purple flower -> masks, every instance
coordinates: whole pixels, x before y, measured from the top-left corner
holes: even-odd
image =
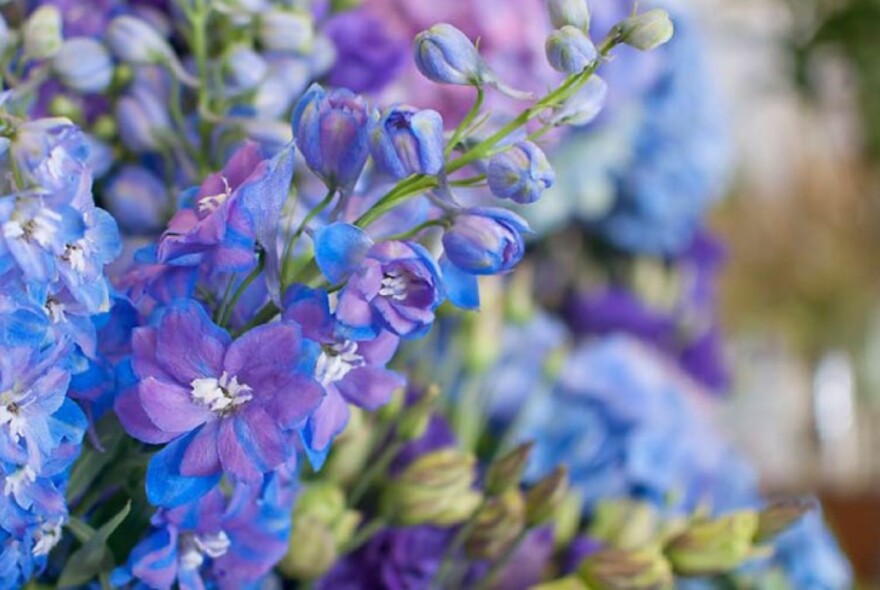
[[[443,293],[439,270],[435,261],[423,246],[413,242],[389,241],[376,244],[360,229],[352,225],[336,223],[316,231],[315,246],[317,264],[330,281],[335,283],[347,278],[347,283],[340,293],[336,314],[342,333],[353,339],[367,339],[376,337],[383,329],[403,338],[413,338],[425,335],[434,320],[434,312],[443,300]]]
[[[191,207],[179,210],[171,220],[159,243],[157,255],[160,262],[181,265],[195,265],[206,261],[213,269],[229,271],[245,270],[256,263],[256,247],[258,243],[273,253],[276,248],[275,237],[283,205],[293,173],[293,158],[290,150],[286,150],[269,160],[264,160],[256,144],[247,141],[232,157],[223,170],[208,177],[193,198]]]
[[[443,235],[443,244],[446,256],[451,263],[466,273],[478,275],[492,275],[510,271],[521,261],[525,250],[523,234],[530,232],[527,222],[515,214],[504,209],[490,208],[475,208],[458,215],[450,229]]]
[[[377,167],[395,179],[402,179],[414,174],[438,175],[442,169],[444,164],[443,120],[438,112],[431,110],[420,110],[410,107],[403,106],[388,109],[373,125],[370,133],[371,151]]]
[[[299,327],[287,321],[258,327],[233,341],[227,333],[212,323],[201,306],[193,302],[182,302],[164,309],[153,326],[136,329],[133,334],[133,368],[139,380],[137,387],[122,394],[116,401],[116,410],[127,430],[135,437],[150,443],[173,441],[152,459],[147,481],[148,498],[156,505],[174,506],[193,498],[181,492],[181,488],[168,483],[171,477],[180,476],[182,489],[194,484],[205,493],[222,473],[236,481],[259,482],[262,475],[287,462],[294,454],[292,435],[318,406],[323,395],[320,387],[311,377],[317,352],[302,339]]]
[[[379,18],[371,11],[362,8],[343,12],[335,15],[323,25],[324,32],[334,43],[337,54],[335,63],[328,77],[328,81],[332,86],[348,88],[355,92],[374,92],[382,89],[398,75],[405,64],[407,42],[400,38],[391,34],[383,20]]]
[[[353,186],[361,174],[369,155],[368,134],[369,110],[364,99],[345,89],[338,89],[327,92],[315,83],[298,103],[292,118],[293,133],[298,147],[310,169],[322,179],[329,187],[347,190]]]
[[[218,488],[194,502],[175,509],[160,509],[151,520],[152,527],[147,535],[132,551],[126,564],[114,571],[112,578],[114,585],[122,586],[136,579],[153,590],[169,590],[177,583],[182,590],[195,590],[213,586],[224,590],[239,589],[264,577],[285,552],[290,528],[290,500],[285,493],[278,497],[274,490],[277,484],[273,481],[265,490],[255,496],[239,488],[231,498],[226,499]]]
[[[344,559],[328,574],[317,583],[318,590],[356,590],[364,588],[384,588],[390,590],[410,590],[429,587],[439,568],[441,560],[452,533],[448,530],[429,526],[419,526],[406,528],[390,528],[379,533],[362,548]]]
[[[294,284],[284,296],[284,318],[299,323],[305,337],[320,344],[322,349],[316,362],[315,377],[324,389],[326,396],[309,420],[303,435],[313,461],[320,463],[331,442],[347,425],[349,417],[349,404],[369,410],[375,410],[387,403],[395,390],[405,385],[403,376],[384,367],[397,349],[399,337],[383,330],[375,339],[357,341],[348,339],[342,334],[334,314],[330,312],[328,294],[324,291]]]
[[[132,165],[125,165],[109,180],[103,192],[104,202],[124,231],[135,234],[155,235],[163,230],[172,206],[168,192],[163,183],[154,173],[144,167]]]

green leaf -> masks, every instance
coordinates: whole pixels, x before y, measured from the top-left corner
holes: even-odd
[[[89,441],[84,447],[80,456],[74,465],[68,482],[66,495],[69,502],[74,502],[85,494],[102,471],[118,454],[120,444],[124,437],[124,432],[118,421],[112,415],[98,423],[99,440],[103,450],[96,449]]]
[[[70,556],[58,582],[59,588],[77,587],[85,584],[101,574],[111,571],[114,566],[114,560],[107,546],[107,540],[128,515],[131,509],[130,501],[123,509],[96,531],[92,529],[89,535],[89,526],[77,519],[71,519],[68,527],[75,536],[83,541],[83,545]]]

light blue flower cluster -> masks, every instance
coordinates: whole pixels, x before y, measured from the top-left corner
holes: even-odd
[[[61,538],[61,528],[68,520],[65,487],[71,464],[76,460],[88,424],[70,386],[97,356],[96,321],[110,309],[110,291],[104,268],[120,251],[119,235],[113,218],[94,204],[86,138],[68,121],[63,119],[21,120],[7,92],[0,103],[2,179],[0,183],[0,332],[0,541],[0,585],[11,588],[21,585],[45,566],[48,555]]]

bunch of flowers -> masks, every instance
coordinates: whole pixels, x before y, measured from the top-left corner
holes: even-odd
[[[181,588],[257,588],[280,580],[299,587],[524,588],[561,577],[551,587],[670,588],[676,576],[734,570],[801,514],[801,506],[742,511],[720,517],[684,511],[675,522],[663,516],[640,543],[622,547],[605,534],[582,535],[587,503],[571,494],[564,466],[544,476],[526,470],[529,456],[544,459],[544,448],[489,440],[486,452],[475,453],[481,429],[459,429],[473,409],[465,396],[441,396],[404,365],[389,366],[399,347],[434,332],[437,316],[453,308],[476,311],[486,299],[486,277],[510,274],[524,258],[529,223],[509,207],[537,203],[557,177],[538,141],[595,117],[604,92],[593,76],[618,47],[647,52],[669,42],[674,26],[662,9],[622,15],[597,36],[585,1],[550,0],[544,52],[555,74],[544,96],[511,87],[471,38],[450,23],[435,24],[414,35],[414,66],[427,81],[469,93],[471,105],[450,125],[442,112],[358,95],[394,77],[393,56],[376,43],[377,59],[390,67],[352,89],[341,87],[347,37],[341,5],[297,0],[54,0],[5,3],[0,29],[4,92],[0,101],[2,322],[0,372],[3,500],[0,571],[5,588],[37,583],[60,587]],[[485,100],[498,94],[517,112],[486,112]],[[450,403],[451,423],[439,409]]]

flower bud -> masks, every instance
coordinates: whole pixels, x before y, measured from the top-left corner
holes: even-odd
[[[526,493],[526,521],[530,527],[542,524],[553,518],[557,509],[566,497],[569,488],[568,471],[564,466],[560,466],[551,474],[539,482]]]
[[[287,553],[278,565],[283,574],[291,578],[310,579],[323,575],[332,567],[337,558],[340,547],[350,540],[360,521],[359,513],[347,509],[345,494],[339,487],[329,482],[314,482],[305,487],[298,497],[293,515],[293,523]]]
[[[165,106],[156,95],[144,87],[136,87],[117,101],[116,112],[119,128],[119,136],[123,144],[134,152],[141,153],[158,151],[164,144],[163,136],[171,132],[171,125],[170,116]]]
[[[369,155],[368,134],[369,110],[363,98],[344,89],[336,89],[329,92],[314,84],[298,103],[292,119],[293,132],[298,146],[308,165],[329,187],[347,189],[354,185],[361,173]]]
[[[106,208],[116,219],[122,229],[131,234],[145,235],[158,234],[163,230],[171,212],[171,205],[168,192],[162,181],[146,168],[133,165],[127,165],[119,170],[107,184],[103,193]]]
[[[547,7],[551,22],[556,29],[566,26],[572,26],[585,32],[589,32],[590,20],[590,12],[585,0],[547,0]]]
[[[25,56],[36,59],[48,59],[55,55],[61,47],[63,41],[62,32],[62,17],[58,8],[52,5],[42,5],[31,14],[23,25],[22,32]]]
[[[635,549],[646,545],[654,539],[659,530],[660,524],[659,516],[651,505],[644,503],[626,499],[602,501],[596,506],[589,530],[590,537],[601,541],[610,547],[623,550]]]
[[[759,513],[758,529],[755,536],[755,543],[763,543],[782,533],[815,507],[814,502],[807,499],[793,499],[773,504]]]
[[[650,51],[668,42],[674,34],[674,26],[667,12],[662,9],[654,9],[628,18],[619,24],[616,29],[621,42],[643,51]]]
[[[598,552],[586,558],[579,568],[578,575],[593,590],[617,590],[623,588],[630,590],[650,590],[669,589],[673,587],[673,575],[669,564],[658,549],[649,547],[634,551],[608,550]]]
[[[356,481],[363,472],[372,451],[371,443],[372,431],[364,417],[363,411],[356,407],[352,407],[349,421],[344,430],[335,440],[333,444],[334,451],[329,456],[327,462],[321,470],[322,478],[347,486]]]
[[[545,582],[531,587],[529,590],[590,590],[581,580],[574,576],[568,576],[554,581]]]
[[[425,433],[430,423],[431,417],[435,410],[435,403],[440,393],[438,385],[431,385],[417,402],[405,409],[402,415],[397,422],[396,430],[396,434],[399,439],[406,441],[412,441],[421,438]]]
[[[525,204],[537,201],[545,190],[554,184],[555,174],[544,152],[535,144],[529,141],[521,141],[509,149],[495,155],[490,159],[488,170],[488,185],[495,196],[504,199],[509,198],[518,203]]]
[[[754,555],[753,540],[758,529],[758,514],[750,511],[742,511],[711,520],[699,520],[692,523],[685,532],[673,539],[666,548],[665,553],[677,573],[696,576],[717,574],[732,571]]]
[[[524,220],[515,214],[504,209],[488,208],[475,208],[458,215],[450,228],[444,235],[442,240],[446,256],[455,267],[467,273],[477,275],[490,275],[510,271],[520,262],[524,254],[524,245],[523,234],[531,231]]]
[[[599,115],[605,104],[608,90],[607,82],[593,74],[580,91],[566,101],[553,114],[552,123],[558,126],[562,125],[579,126],[590,124]]]
[[[528,461],[531,452],[534,446],[534,442],[528,442],[520,445],[495,461],[490,465],[485,478],[485,489],[487,494],[493,496],[503,493],[507,490],[519,487],[520,481]]]
[[[551,66],[556,70],[563,73],[572,74],[580,73],[595,62],[598,57],[598,52],[595,46],[583,31],[572,26],[565,26],[551,33],[545,44],[546,56]]]
[[[476,517],[476,524],[465,546],[469,556],[478,559],[485,559],[492,560],[500,558],[512,545],[523,531],[525,524],[525,505],[522,494],[518,489],[508,489],[502,495],[489,499],[480,509]]]
[[[414,53],[416,65],[421,73],[428,79],[441,84],[468,85],[480,85],[484,80],[483,63],[475,46],[467,36],[454,26],[442,22],[418,34],[414,41]]]
[[[114,55],[123,62],[136,65],[146,65],[167,62],[173,55],[173,50],[165,38],[152,26],[145,20],[129,15],[115,17],[109,24],[106,35],[106,40]]]
[[[54,117],[62,117],[67,118],[76,123],[81,124],[83,120],[83,110],[81,101],[69,95],[62,94],[58,94],[50,100],[48,107],[49,113]]]
[[[476,478],[475,456],[452,449],[443,449],[419,457],[395,480],[385,490],[383,500],[385,511],[396,524],[407,526],[430,524],[438,526],[451,526],[461,523],[470,518],[481,502],[481,495],[472,488]]]
[[[553,523],[554,546],[558,549],[562,549],[568,547],[578,534],[581,524],[583,500],[582,494],[570,489],[556,511]]]
[[[52,65],[54,72],[67,87],[82,93],[94,93],[104,91],[110,84],[113,77],[113,63],[109,53],[103,44],[91,38],[85,37],[75,37],[65,41],[58,52],[53,58]]]
[[[260,43],[266,50],[294,53],[300,55],[308,54],[311,50],[315,39],[314,22],[311,16],[306,12],[272,9],[261,13],[259,20],[258,37]]]
[[[226,56],[225,65],[231,85],[240,90],[250,90],[258,86],[268,74],[269,67],[262,56],[249,47],[239,44],[232,48]]]
[[[376,119],[371,127],[370,137],[371,153],[378,169],[399,180],[414,174],[439,175],[444,163],[443,119],[438,112],[431,110],[418,110],[411,107],[401,106],[388,109],[381,117]]]

